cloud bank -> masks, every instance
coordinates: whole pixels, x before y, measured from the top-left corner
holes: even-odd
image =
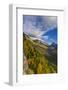
[[[30,35],[32,39],[38,39],[42,41],[44,40],[45,42],[50,43],[53,41],[56,41],[54,39],[49,37],[51,35],[49,34],[47,35],[46,33],[52,30],[53,33],[54,28],[57,28],[57,17],[55,16],[34,16],[28,15],[24,15],[23,18],[23,24],[24,30],[22,31],[28,35]],[[55,34],[56,36],[57,38],[57,34]]]

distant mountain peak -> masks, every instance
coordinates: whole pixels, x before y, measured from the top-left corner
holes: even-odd
[[[57,48],[57,44],[55,42],[51,42],[53,43],[49,46],[52,47]]]

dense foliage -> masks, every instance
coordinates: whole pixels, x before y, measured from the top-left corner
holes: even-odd
[[[27,74],[39,74],[52,73],[56,73],[57,71],[57,65],[52,62],[49,61],[51,60],[47,58],[45,54],[47,52],[48,48],[47,46],[42,44],[40,46],[40,43],[38,41],[36,42],[32,40],[31,39],[30,37],[24,34],[23,37],[23,44],[24,54],[26,58],[26,60],[27,64],[26,62],[24,66],[23,64],[23,69],[26,75]],[[26,70],[25,68],[25,65],[28,66]],[[24,63],[24,60],[23,61]]]

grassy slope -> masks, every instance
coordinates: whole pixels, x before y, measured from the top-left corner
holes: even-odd
[[[23,42],[24,46],[23,44],[24,48],[23,46],[24,50],[24,53],[28,61],[28,68],[25,72],[27,73],[25,74],[38,74],[51,73],[56,73],[57,72],[57,68],[56,65],[52,64],[54,63],[49,62],[49,61],[45,56],[45,52],[47,52],[48,47],[46,45],[40,44],[37,42],[35,42],[32,40],[27,36],[26,37],[24,33],[24,38]]]

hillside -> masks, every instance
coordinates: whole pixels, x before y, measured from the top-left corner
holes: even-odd
[[[58,54],[54,52],[57,52],[55,48],[52,49],[52,46],[49,46],[46,44],[41,43],[39,40],[33,41],[35,40],[33,40],[27,35],[23,33],[23,46],[24,56],[25,58],[23,62],[24,62],[23,68],[24,72],[24,74],[42,74],[53,73],[57,73],[57,63],[56,65],[57,61],[55,57],[55,56]]]

